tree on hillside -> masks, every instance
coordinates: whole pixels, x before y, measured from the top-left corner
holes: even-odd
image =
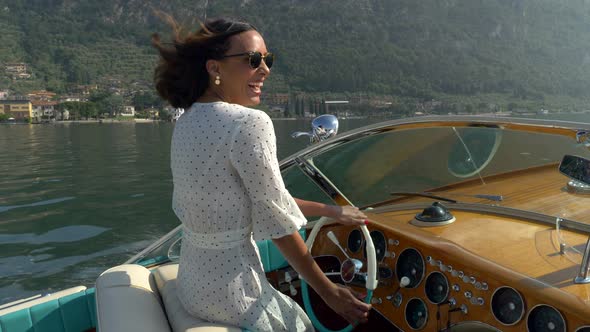
[[[156,108],[161,109],[164,105],[163,101],[155,92],[146,92],[138,93],[134,96],[132,100],[132,104],[136,110],[141,110],[151,108]]]
[[[108,113],[112,117],[119,115],[123,109],[124,99],[119,95],[114,94],[107,92],[102,91],[94,94],[88,99],[95,103],[99,114]]]

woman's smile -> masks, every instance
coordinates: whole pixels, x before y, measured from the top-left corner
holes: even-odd
[[[249,88],[251,92],[258,96],[261,94],[261,89],[263,85],[263,82],[261,81],[257,81],[259,82],[252,82],[248,83]]]

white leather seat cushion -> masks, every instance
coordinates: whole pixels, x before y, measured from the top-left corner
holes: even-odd
[[[160,294],[164,303],[169,322],[174,332],[241,332],[240,328],[213,323],[202,320],[193,316],[186,311],[180,302],[177,295],[177,289],[176,280],[178,272],[178,264],[171,264],[157,268],[152,272]],[[202,299],[205,301],[208,299]]]
[[[96,298],[98,329],[102,332],[138,331],[147,332],[165,332],[170,330],[153,277],[150,271],[140,265],[126,264],[111,268],[101,274],[96,283]]]

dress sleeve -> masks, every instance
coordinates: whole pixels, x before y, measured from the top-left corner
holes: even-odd
[[[287,190],[282,179],[276,155],[276,139],[271,119],[264,112],[257,111],[246,115],[235,129],[231,144],[230,159],[232,166],[236,169],[252,203],[252,218],[254,239],[259,240],[282,237],[294,233],[308,222],[305,218],[293,198]]]

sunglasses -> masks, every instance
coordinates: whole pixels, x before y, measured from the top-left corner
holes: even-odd
[[[274,60],[274,54],[270,52],[263,56],[261,52],[255,51],[257,52],[248,52],[236,54],[226,55],[221,58],[234,57],[248,55],[248,60],[249,64],[252,69],[258,69],[261,64],[263,60],[269,69],[272,67]]]

